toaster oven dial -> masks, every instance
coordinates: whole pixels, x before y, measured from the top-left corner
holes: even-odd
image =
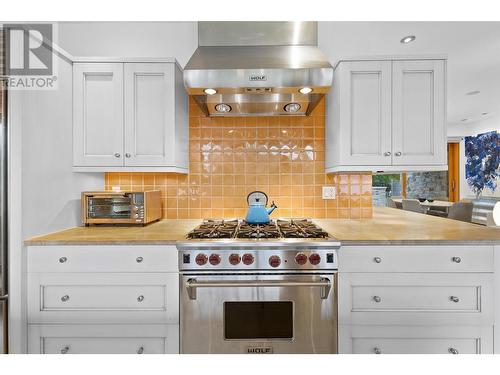
[[[318,265],[320,263],[321,259],[320,255],[316,253],[312,253],[309,257],[309,260],[312,265]]]
[[[275,268],[281,265],[281,260],[279,256],[274,255],[269,258],[269,263],[271,267]]]
[[[232,265],[238,265],[240,263],[241,259],[242,258],[238,255],[240,254],[232,253],[234,254],[230,254],[229,259],[229,263]]]
[[[208,260],[207,256],[205,254],[201,253],[196,256],[195,261],[197,265],[202,266],[206,264]]]
[[[295,257],[295,262],[300,265],[303,265],[307,263],[307,259],[308,259],[307,255],[303,253],[297,253]]]
[[[211,254],[209,258],[209,263],[214,266],[219,264],[221,260],[221,258],[219,254]]]
[[[242,255],[242,260],[245,265],[249,265],[253,264],[254,260],[254,256],[251,254],[247,253]]]

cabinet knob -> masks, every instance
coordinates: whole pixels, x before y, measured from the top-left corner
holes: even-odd
[[[136,262],[138,263],[142,263],[143,261],[143,257],[140,256],[136,258]]]
[[[379,296],[373,296],[373,301],[377,303],[381,302],[381,297]]]
[[[125,156],[126,158],[130,158],[131,156],[131,154],[130,153],[126,153]]]
[[[461,300],[457,297],[455,296],[450,296],[450,301],[455,302],[453,303],[457,303]]]
[[[63,347],[60,351],[61,354],[67,354],[70,348],[68,347],[70,346],[67,346]]]
[[[137,301],[140,302],[142,302],[144,300],[144,296],[142,295],[141,295],[137,297]]]
[[[449,348],[448,351],[450,354],[459,354],[459,351],[457,349],[453,348]]]
[[[452,257],[452,261],[456,263],[460,263],[461,262],[461,258],[459,257]]]
[[[384,156],[391,156],[391,152],[388,151],[384,153]]]
[[[374,355],[375,354],[382,354],[382,350],[380,348],[377,347],[373,348]]]
[[[143,354],[144,352],[144,347],[142,346],[138,348],[137,353],[138,354]]]
[[[67,302],[70,298],[69,295],[65,295],[61,297],[61,301],[63,302]]]
[[[113,155],[117,158],[120,158],[121,154],[120,153],[116,153]]]
[[[402,154],[403,153],[399,151],[395,153],[395,156],[401,156]]]
[[[60,257],[59,260],[60,263],[65,263],[67,261],[67,257]]]
[[[381,263],[382,259],[379,257],[374,257],[373,259],[375,263]]]

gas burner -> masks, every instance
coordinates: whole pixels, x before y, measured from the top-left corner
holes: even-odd
[[[187,236],[188,239],[226,239],[235,238],[244,239],[291,238],[308,238],[312,239],[319,238],[328,238],[329,234],[308,219],[292,219],[288,220],[282,219],[274,220],[267,224],[250,224],[245,221],[240,221],[236,220],[206,220],[199,226],[190,232]]]
[[[250,224],[245,221],[243,221],[240,225],[239,229],[238,229],[236,237],[239,238],[277,238],[281,237],[280,232],[275,222],[273,221],[268,224]]]

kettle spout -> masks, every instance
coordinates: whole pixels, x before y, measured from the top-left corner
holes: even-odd
[[[278,208],[275,204],[273,200],[271,207],[267,209],[268,216],[269,215],[277,208]]]

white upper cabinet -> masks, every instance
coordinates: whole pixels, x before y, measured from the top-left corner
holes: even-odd
[[[393,165],[431,165],[447,163],[446,147],[446,131],[444,60],[423,60],[421,61],[394,61],[392,66],[393,86],[393,146],[394,154]]]
[[[74,165],[79,166],[123,166],[123,64],[117,63],[96,63],[94,64],[75,64],[73,71],[73,119],[74,123],[73,139]]]
[[[446,115],[445,60],[383,60],[379,61],[341,61],[335,69],[333,91],[328,95],[326,141],[326,173],[348,171],[390,171],[443,170],[447,169],[446,140]]]
[[[112,63],[84,62],[74,64],[74,170],[79,171],[156,171],[188,173],[188,101],[182,80],[182,73],[176,62],[122,62]]]

